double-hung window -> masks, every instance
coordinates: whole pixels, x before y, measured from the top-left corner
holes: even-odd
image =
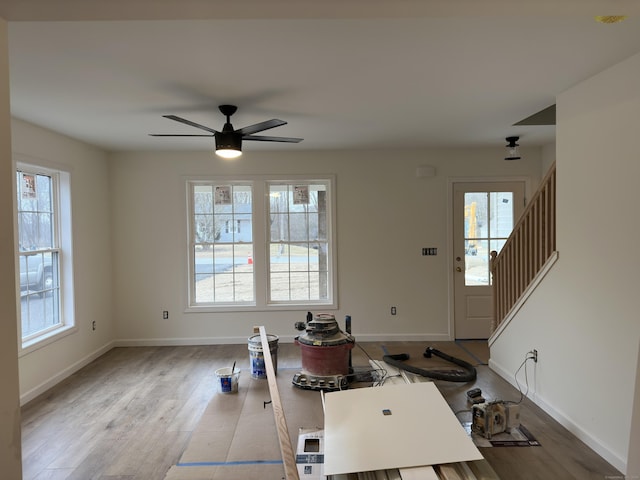
[[[253,252],[252,224],[253,206],[253,191],[252,184],[247,182],[224,183],[192,182],[190,186],[191,210],[191,251],[190,260],[192,276],[191,295],[191,305],[252,305],[255,300],[254,277],[252,260]],[[246,229],[239,228],[244,222]]]
[[[336,305],[335,267],[333,178],[285,178],[252,177],[246,178],[193,179],[187,182],[189,205],[189,308],[197,311],[206,308],[250,309],[287,308],[316,305],[329,308]]]
[[[271,303],[325,302],[330,298],[331,272],[329,261],[330,248],[328,219],[329,193],[328,184],[323,182],[294,183],[288,182],[274,182],[268,184],[270,237],[269,242],[269,299]]]
[[[18,248],[19,292],[19,313],[22,348],[27,348],[48,339],[54,338],[58,334],[73,327],[73,308],[71,280],[71,239],[70,216],[69,173],[35,166],[19,164],[16,174]]]

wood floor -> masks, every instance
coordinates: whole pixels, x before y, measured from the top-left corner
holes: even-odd
[[[215,393],[215,370],[234,363],[248,374],[249,360],[247,345],[219,345],[211,346],[115,348],[46,393],[23,407],[23,479],[28,480],[124,480],[163,480],[168,469],[177,464],[202,414]],[[541,447],[501,447],[480,449],[501,480],[572,480],[622,478],[619,472],[525,398],[521,406],[521,421],[540,443]],[[419,353],[427,346],[433,346],[449,354],[477,364],[478,377],[475,383],[435,382],[442,394],[461,420],[471,421],[465,391],[478,386],[486,399],[519,400],[520,393],[486,366],[486,345],[446,342],[432,343],[390,342],[386,343],[364,343],[360,345],[372,358],[380,359],[384,353],[409,353],[416,365],[426,361]],[[295,345],[280,343],[278,351],[278,368],[282,370],[300,367],[300,351]],[[353,350],[353,366],[366,366],[368,360],[362,349]]]

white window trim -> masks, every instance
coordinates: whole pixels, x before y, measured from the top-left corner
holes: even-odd
[[[338,294],[336,204],[336,175],[285,175],[187,176],[183,177],[183,185],[187,208],[185,209],[186,229],[186,267],[184,271],[184,313],[216,313],[254,311],[260,312],[300,310],[314,307],[329,311],[338,309]],[[254,284],[255,294],[255,302],[251,304],[227,305],[191,305],[190,300],[194,289],[193,254],[191,246],[191,237],[193,205],[190,184],[205,184],[214,183],[253,183],[253,200],[255,208],[253,212],[253,229],[252,236],[254,247],[253,261],[255,280]],[[269,215],[267,184],[279,182],[288,183],[294,182],[307,183],[315,180],[327,182],[330,196],[329,221],[329,267],[331,271],[331,280],[330,284],[331,300],[326,302],[311,301],[294,303],[268,302],[268,277],[267,266],[269,243],[269,230],[265,220]],[[262,210],[262,215],[256,214],[258,209]]]
[[[21,300],[19,268],[16,263],[16,307],[18,327],[18,353],[20,357],[57,341],[73,333],[78,330],[75,319],[74,282],[73,277],[73,257],[72,203],[71,199],[72,185],[72,170],[67,166],[57,164],[53,162],[20,154],[14,154],[14,172],[21,169],[48,175],[54,175],[58,177],[57,193],[55,197],[59,239],[59,249],[63,253],[59,271],[60,303],[62,326],[46,330],[40,335],[33,337],[27,341],[22,341],[22,321],[19,307]],[[16,192],[14,191],[13,199],[14,205],[14,248],[17,253],[19,240],[18,233]]]

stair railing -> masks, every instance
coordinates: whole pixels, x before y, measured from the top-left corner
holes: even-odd
[[[556,250],[556,167],[555,162],[545,177],[536,193],[525,209],[499,254],[495,251],[491,251],[491,269],[493,284],[493,302],[494,312],[490,331],[494,332],[509,314],[545,266]]]

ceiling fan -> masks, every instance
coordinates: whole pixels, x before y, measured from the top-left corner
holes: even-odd
[[[216,154],[224,158],[236,158],[242,154],[242,140],[273,142],[298,143],[304,139],[298,138],[255,135],[255,133],[287,124],[287,122],[279,119],[273,119],[251,125],[235,130],[230,122],[230,118],[237,110],[237,106],[233,105],[220,105],[219,109],[222,114],[226,116],[226,121],[221,132],[211,128],[174,115],[163,115],[163,117],[192,126],[196,128],[210,132],[209,134],[150,134],[151,136],[166,137],[214,137],[216,142]]]

